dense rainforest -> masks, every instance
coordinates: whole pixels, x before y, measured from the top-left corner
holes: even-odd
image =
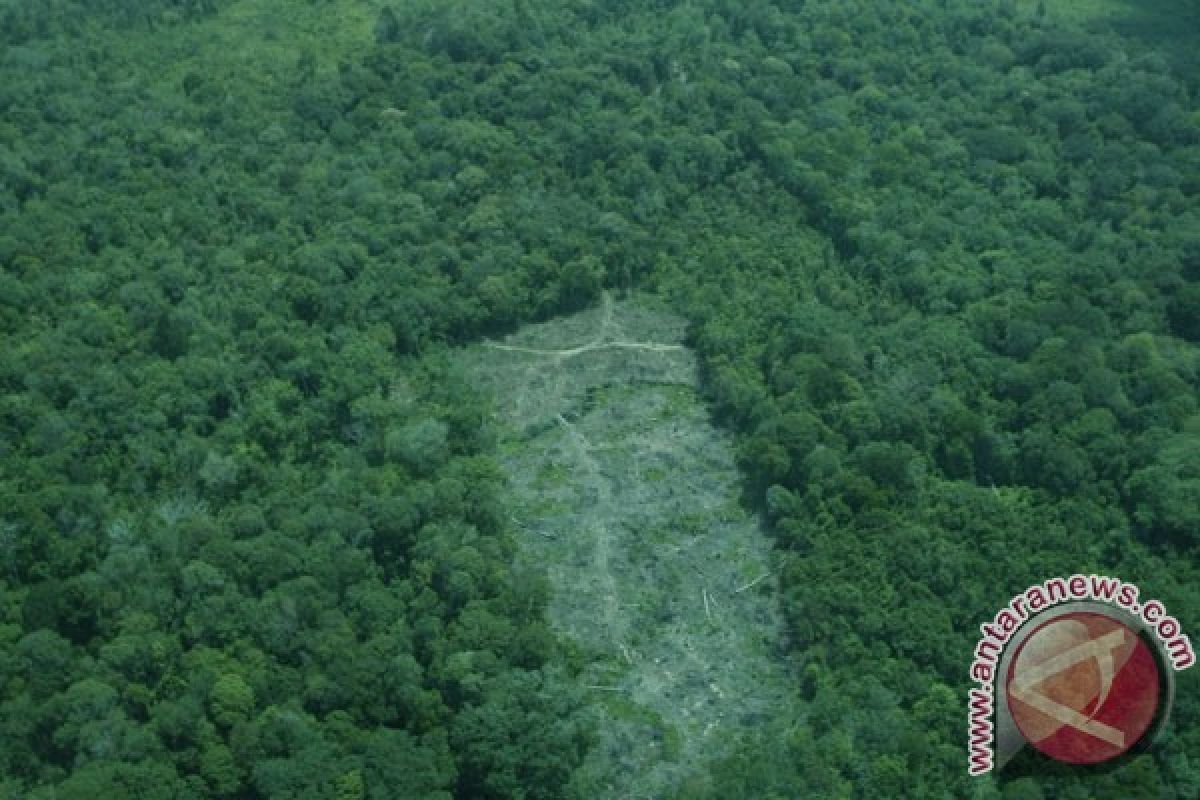
[[[1200,632],[1200,75],[1185,39],[1199,30],[1195,3],[800,0],[446,0],[44,0],[0,0],[0,798],[209,798],[322,800],[588,797],[575,772],[594,741],[593,701],[576,680],[586,658],[547,625],[545,577],[514,565],[515,534],[494,456],[487,397],[454,366],[453,348],[597,304],[603,290],[654,292],[687,318],[712,416],[735,438],[745,508],[762,515],[774,537],[795,707],[678,789],[685,798],[1194,798],[1200,795],[1200,678],[1182,671],[1169,730],[1156,748],[1111,771],[1021,770],[979,780],[966,776],[965,699],[977,627],[1024,587],[1051,576],[1094,571],[1132,581]]]

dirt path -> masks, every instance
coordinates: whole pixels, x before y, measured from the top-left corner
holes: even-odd
[[[639,350],[651,352],[684,352],[686,348],[677,344],[665,344],[650,342],[636,342],[616,340],[612,337],[624,333],[614,321],[613,316],[614,301],[609,293],[603,294],[599,332],[593,340],[584,345],[563,349],[547,349],[526,347],[490,342],[485,342],[484,346],[492,349],[553,357],[559,361],[593,351],[605,349],[620,349]]]
[[[606,295],[601,308],[525,329],[502,342],[486,342],[463,353],[464,365],[494,397],[502,458],[510,483],[510,505],[522,531],[522,559],[547,573],[555,590],[550,607],[551,620],[592,658],[582,685],[593,691],[603,714],[601,742],[584,771],[582,791],[590,797],[650,798],[673,797],[680,782],[730,750],[741,734],[780,710],[787,679],[773,658],[779,631],[766,537],[737,504],[738,477],[727,438],[711,424],[695,393],[696,369],[693,355],[682,345],[683,321],[639,303],[617,301]]]

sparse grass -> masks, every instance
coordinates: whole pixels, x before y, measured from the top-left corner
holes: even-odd
[[[557,488],[564,486],[568,481],[570,476],[568,470],[562,465],[555,463],[547,462],[539,470],[534,483],[536,487],[544,489]]]
[[[539,502],[534,502],[524,506],[523,510],[528,518],[541,518],[554,517],[570,511],[571,506],[568,502],[558,499],[546,499]]]
[[[653,482],[659,482],[665,480],[668,474],[666,470],[659,467],[649,467],[642,470],[641,476],[644,481]]]
[[[704,535],[709,529],[714,520],[706,514],[693,512],[684,514],[677,518],[676,524],[680,533],[692,537]]]

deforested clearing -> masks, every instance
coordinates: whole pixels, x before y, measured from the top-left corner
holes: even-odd
[[[463,353],[468,371],[491,396],[524,561],[548,574],[553,590],[549,608],[551,619],[587,656],[581,679],[606,717],[601,740],[579,778],[589,789],[614,798],[668,796],[681,779],[729,752],[732,744],[782,706],[784,673],[774,655],[781,645],[767,539],[738,502],[738,478],[728,437],[712,425],[695,392],[696,367],[692,353],[682,345],[683,321],[654,307],[650,298],[618,300],[606,294],[599,308],[524,329],[502,341],[486,342]]]

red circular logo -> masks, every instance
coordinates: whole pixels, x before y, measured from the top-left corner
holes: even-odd
[[[1072,612],[1055,618],[1038,627],[1022,642],[1010,664],[1005,686],[1012,719],[1026,740],[1044,754],[1060,761],[1076,764],[1095,764],[1117,757],[1137,745],[1155,720],[1160,701],[1160,667],[1149,647],[1136,632],[1118,620],[1098,612]]]

